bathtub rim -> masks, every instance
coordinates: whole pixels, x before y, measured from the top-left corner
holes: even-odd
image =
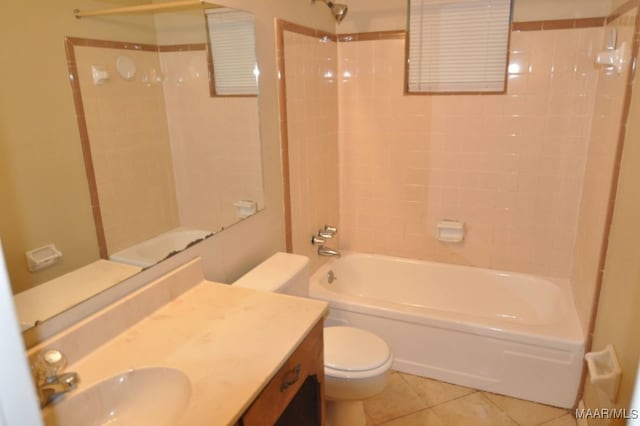
[[[368,297],[360,297],[331,290],[318,281],[328,270],[335,261],[343,261],[351,256],[360,256],[386,259],[404,262],[434,264],[475,270],[480,268],[463,265],[451,265],[437,262],[383,255],[345,251],[340,259],[331,259],[311,274],[309,290],[310,297],[328,302],[331,308],[371,315],[434,327],[448,329],[487,337],[550,348],[572,351],[584,351],[585,341],[573,299],[569,279],[539,276],[508,271],[492,270],[488,271],[519,276],[541,278],[557,286],[561,291],[565,320],[559,323],[541,325],[523,324],[485,317],[480,317],[422,307],[415,307],[392,302],[381,301]]]

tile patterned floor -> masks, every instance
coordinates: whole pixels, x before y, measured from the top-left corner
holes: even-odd
[[[570,412],[566,410],[490,393],[398,372],[392,372],[389,377],[389,383],[381,394],[364,402],[368,426],[507,426],[576,426],[576,421]]]

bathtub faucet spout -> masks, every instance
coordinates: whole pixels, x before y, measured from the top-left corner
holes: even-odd
[[[323,245],[322,245],[318,247],[318,255],[323,256],[340,258],[341,257],[341,253],[337,250],[332,249],[327,247]]]

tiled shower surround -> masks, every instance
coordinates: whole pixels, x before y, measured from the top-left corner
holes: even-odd
[[[216,230],[223,226],[234,223],[237,219],[234,203],[240,200],[254,200],[260,208],[264,207],[258,109],[257,97],[210,97],[209,92],[209,76],[207,68],[207,52],[203,49],[190,51],[161,52],[160,57],[167,74],[163,87],[166,103],[166,112],[176,186],[176,193],[180,224],[200,229]]]
[[[96,86],[92,79],[92,65],[104,66],[114,64],[124,50],[112,48],[77,46],[76,58],[88,135],[90,139],[92,160],[107,250],[112,253],[178,226],[179,222],[172,162],[168,135],[163,88],[161,84],[143,84],[138,81],[119,78],[114,66],[106,69],[112,74],[109,82]],[[161,70],[158,53],[150,51],[127,51],[126,54],[130,56],[141,70]],[[122,205],[129,206],[125,210]]]
[[[288,130],[290,168],[289,172],[291,197],[291,223],[293,230],[292,246],[294,252],[308,256],[312,263],[312,270],[316,269],[323,260],[316,255],[316,248],[310,244],[311,237],[325,224],[338,225],[339,186],[338,179],[338,114],[337,109],[338,97],[336,73],[337,54],[335,41],[323,38],[317,38],[284,30],[283,38],[285,50],[287,126]],[[342,228],[336,237],[330,240],[327,245],[333,248],[337,248]]]
[[[588,333],[604,256],[624,127],[626,90],[629,84],[629,62],[622,73],[607,72],[595,64],[596,53],[603,49],[605,33],[616,27],[618,44],[632,45],[638,7],[630,4],[608,18],[513,23],[505,94],[461,94],[409,95],[404,93],[405,40],[403,31],[338,35],[339,43],[331,43],[311,30],[284,23],[283,51],[287,105],[290,111],[283,115],[284,133],[290,152],[303,149],[305,154],[289,155],[291,199],[291,234],[298,244],[293,251],[312,256],[314,269],[321,263],[307,240],[339,208],[340,249],[421,259],[570,279],[583,330]],[[459,245],[437,241],[436,224],[444,218],[465,222],[466,238]],[[334,136],[330,115],[314,116],[318,111],[326,113],[333,105],[316,101],[304,91],[314,87],[337,93],[338,137]],[[339,152],[339,190],[332,180],[335,146]],[[295,49],[287,38],[288,30],[305,43],[306,49]],[[340,193],[339,206],[327,210],[327,194]],[[290,71],[305,70],[305,84],[290,80]],[[330,153],[318,161],[319,153]],[[326,173],[315,173],[320,166]]]
[[[341,224],[343,249],[368,252],[554,276],[568,277],[571,272],[576,231],[599,71],[595,67],[595,54],[600,48],[603,35],[603,27],[512,32],[507,93],[492,95],[403,95],[405,40],[399,39],[339,43],[339,138],[341,165]],[[445,217],[465,222],[466,234],[464,242],[459,244],[443,243],[436,240],[436,224]]]

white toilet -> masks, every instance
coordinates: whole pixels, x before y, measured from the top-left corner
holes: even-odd
[[[393,361],[392,353],[387,343],[375,334],[358,328],[339,326],[324,328],[324,362],[326,409],[326,425],[331,426],[357,426],[366,424],[362,401],[381,392],[386,385],[387,373]],[[238,286],[304,297],[309,296],[309,260],[306,256],[284,253],[276,253],[232,284]]]

